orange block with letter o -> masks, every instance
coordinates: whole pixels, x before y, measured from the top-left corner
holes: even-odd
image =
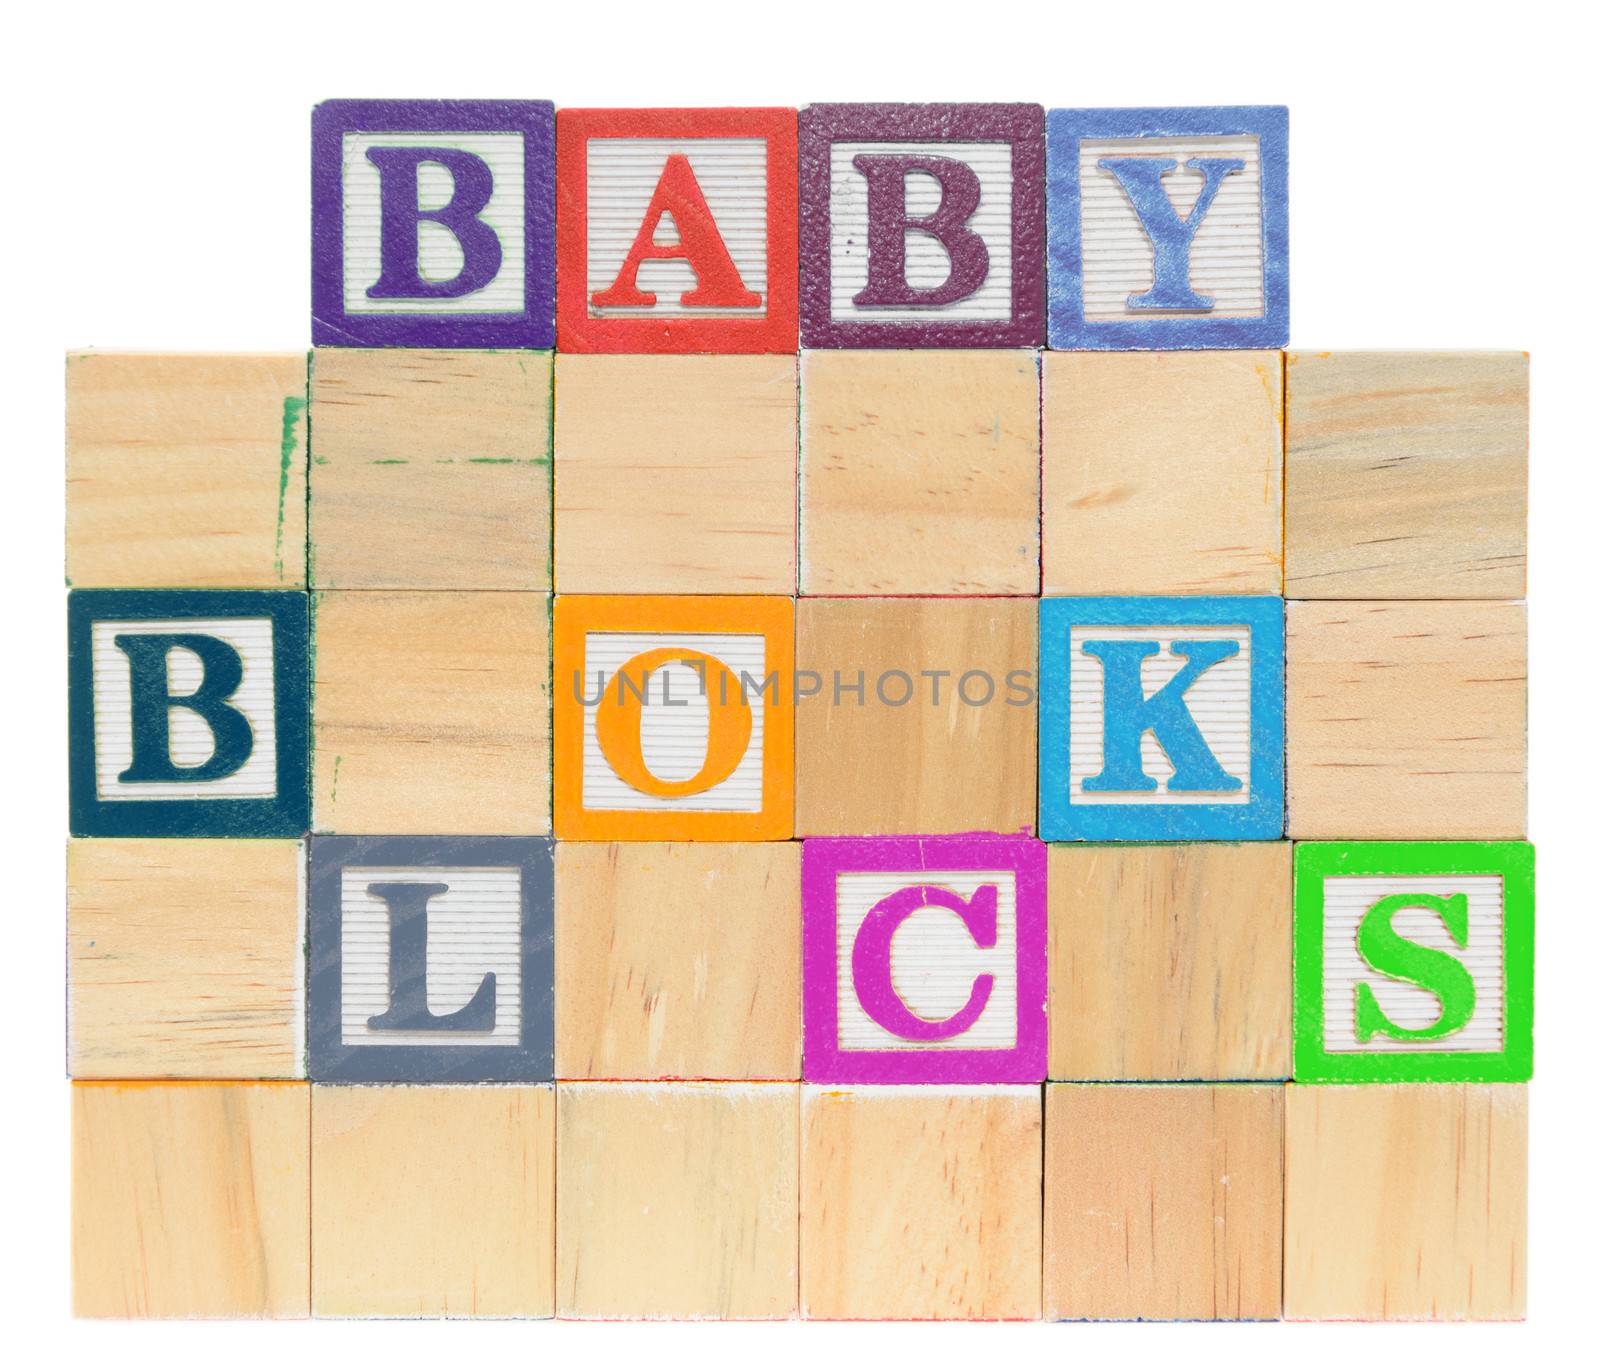
[[[559,596],[554,609],[554,815],[556,835],[564,840],[747,841],[786,840],[793,835],[794,745],[794,605],[787,597]]]

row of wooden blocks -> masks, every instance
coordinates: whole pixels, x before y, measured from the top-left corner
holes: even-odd
[[[362,1087],[229,1082],[73,1084],[74,1308],[90,1316],[400,1316],[1016,1319],[1488,1319],[1521,1317],[1525,1298],[1527,1095],[1523,1086],[1050,1085],[1025,1088],[822,1088],[792,1084],[572,1083],[530,1087]]]
[[[1205,1081],[1527,1081],[1532,1071],[1534,852],[1520,842],[1231,843],[1045,846],[1024,836],[674,844],[322,837],[299,841],[76,840],[68,848],[68,1067],[75,1079],[298,1078],[338,1082],[620,1080],[872,1082]],[[420,947],[406,928],[421,919]]]
[[[1281,347],[1289,332],[1287,109],[1256,107],[1044,111],[1038,104],[827,104],[791,109],[556,109],[547,101],[329,100],[312,118],[312,337],[316,345],[470,347],[547,346],[582,352],[787,352],[797,347],[992,347],[1044,345],[1075,349]]]
[[[1277,353],[809,352],[801,355],[652,357],[320,348],[305,356],[75,355],[68,359],[68,582],[85,587],[555,590],[607,594],[1012,595],[1271,594],[1303,599],[1518,599],[1525,593],[1528,363],[1522,353]]]
[[[1527,613],[1522,602],[1288,602],[1276,598],[1022,599],[555,598],[553,663],[550,597],[539,593],[331,591],[314,596],[308,616],[305,593],[75,591],[71,596],[74,835],[549,834],[565,839],[724,840],[1030,830],[1058,839],[1494,839],[1526,834]],[[1232,790],[1198,806],[1173,791],[1131,792],[1171,771],[1149,736],[1127,800],[1102,804],[1084,789],[1112,737],[1159,720],[1105,704],[1095,735],[1067,724],[1068,701],[1085,718],[1083,620],[1113,637],[1153,637],[1175,668],[1186,633],[1223,638],[1238,654],[1201,674],[1181,700],[1224,769],[1200,786]],[[161,674],[135,682],[114,641],[136,635],[181,652],[171,633],[186,626],[259,683],[218,714],[248,716],[255,748],[242,737],[234,771],[195,786],[187,778],[210,752],[202,722],[190,761],[167,774],[166,791],[134,780],[133,699],[171,701]],[[193,708],[173,704],[175,746]]]

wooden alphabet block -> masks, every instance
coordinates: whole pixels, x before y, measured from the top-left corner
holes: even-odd
[[[792,841],[742,844],[562,843],[555,848],[556,971],[556,1075],[573,1079],[636,1079],[799,1080],[800,1074],[800,846]]]
[[[311,1089],[311,1192],[312,1312],[318,1316],[399,1317],[549,1317],[554,1308],[555,1178],[555,1097],[552,1085],[491,1087],[411,1086],[317,1086]]]
[[[1042,108],[1027,104],[825,104],[808,106],[799,115],[802,340],[805,347],[1036,347],[1043,342],[1044,230],[1044,137]]]
[[[558,1084],[557,1315],[566,1318],[639,1319],[777,1319],[793,1317],[797,1307],[799,1086],[787,1083],[562,1083]]]
[[[796,580],[796,489],[798,398],[795,356],[562,356],[556,358],[555,584],[562,593],[793,594]]]
[[[1289,602],[1287,614],[1287,758],[1288,834],[1297,839],[1490,839],[1522,836],[1526,831],[1527,609],[1516,602]]]
[[[562,594],[555,607],[555,823],[562,840],[786,840],[792,835],[794,790],[794,600],[775,597],[591,597]]]
[[[801,599],[797,607],[796,830],[804,835],[946,834],[977,831],[1006,833],[1032,829],[1035,820],[1036,600],[1019,598],[955,600]]]
[[[1046,1071],[1046,866],[1044,845],[1028,837],[964,836],[940,838],[815,839],[805,842],[803,867],[804,929],[805,1078],[820,1083],[1021,1083],[1041,1081]]]
[[[1283,835],[1284,607],[1280,597],[1050,598],[1040,601],[1040,831],[1046,840],[1277,840]]]
[[[507,831],[545,833],[550,830],[549,596],[522,592],[443,592],[333,591],[315,595],[315,722],[314,781],[316,830],[346,834],[488,834]]]
[[[312,340],[318,346],[481,348],[554,346],[555,240],[555,110],[548,100],[328,100],[314,108],[312,120]]]
[[[1046,352],[1043,358],[1043,581],[1045,594],[1082,593],[1116,595],[1283,594],[1283,384],[1281,352],[1236,350],[1187,352]]]
[[[1284,1315],[1296,1320],[1518,1320],[1525,1314],[1528,1158],[1527,1088],[1519,1085],[1295,1086],[1286,1088]]]
[[[306,363],[305,353],[253,355],[151,355],[90,352],[67,357],[67,582],[81,588],[293,588],[305,585]]]
[[[1295,847],[1295,1079],[1304,1082],[1526,1082],[1532,1075],[1534,847],[1520,842],[1304,842]]]
[[[1207,843],[1177,845],[1054,845],[1049,847],[1049,1076],[1055,1080],[1122,1081],[1283,1079],[1290,1075],[1291,961],[1291,854],[1288,842]]]
[[[796,112],[791,109],[562,109],[557,116],[559,210],[558,334],[561,352],[633,352],[794,353],[797,343]]]
[[[303,1076],[304,962],[304,844],[295,841],[205,840],[72,840],[67,849],[69,1074],[79,1078],[281,1078]]]
[[[1278,1318],[1281,1307],[1284,1087],[1254,1085],[1081,1085],[1050,1083],[1046,1088],[1044,1184],[1044,1314],[1051,1319],[1266,1320]]]
[[[1042,1126],[1041,1090],[1036,1087],[870,1087],[839,1090],[803,1087],[801,1177],[801,1307],[811,1319],[1037,1319],[1040,1314]]]
[[[72,1251],[74,1315],[89,1317],[138,1318],[305,1317],[309,1308],[310,1148],[308,1086],[293,1082],[75,1082],[72,1087]]]
[[[488,589],[549,591],[551,583],[551,469],[552,361],[550,352],[324,347],[312,355],[311,400],[315,445],[310,493],[310,570],[313,587],[348,589]]]
[[[319,1082],[541,1082],[553,1079],[553,946],[552,841],[525,837],[316,837],[310,843],[308,1036],[310,1077]]]
[[[1054,109],[1046,114],[1048,178],[1050,347],[1062,350],[1277,348],[1286,344],[1289,330],[1288,110],[1280,106],[1222,108]]]
[[[1526,591],[1528,472],[1528,358],[1525,353],[1290,352],[1287,357],[1286,574],[1289,596],[1301,599],[1516,599]]]
[[[300,837],[309,827],[308,753],[309,711],[307,597],[302,591],[74,590],[68,598],[68,657],[71,832],[81,836],[155,836]]]
[[[801,592],[808,594],[1035,594],[1039,584],[1039,460],[1038,353],[1028,351],[925,351],[870,352],[808,351],[801,355]]]

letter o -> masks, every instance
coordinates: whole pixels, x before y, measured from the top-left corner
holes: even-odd
[[[739,681],[721,660],[685,647],[665,647],[639,653],[619,668],[613,687],[607,687],[594,713],[595,735],[603,756],[619,778],[637,791],[663,798],[683,797],[705,792],[724,781],[735,771],[748,749],[753,726],[751,710],[739,687]],[[664,780],[652,773],[645,762],[642,746],[643,699],[651,672],[673,662],[694,666],[703,679],[708,711],[707,751],[700,770],[688,779]],[[626,675],[630,686],[622,686]]]

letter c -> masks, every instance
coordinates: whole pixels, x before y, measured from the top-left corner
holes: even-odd
[[[997,888],[991,884],[978,888],[969,901],[945,889],[928,885],[907,886],[881,899],[869,910],[856,935],[852,952],[852,978],[858,1000],[870,1019],[900,1038],[924,1042],[947,1040],[964,1033],[980,1018],[988,1003],[995,983],[992,973],[976,976],[966,1005],[945,1020],[928,1020],[910,1011],[893,985],[891,966],[892,941],[900,926],[921,908],[935,905],[952,911],[963,921],[977,948],[992,949],[998,940]]]

